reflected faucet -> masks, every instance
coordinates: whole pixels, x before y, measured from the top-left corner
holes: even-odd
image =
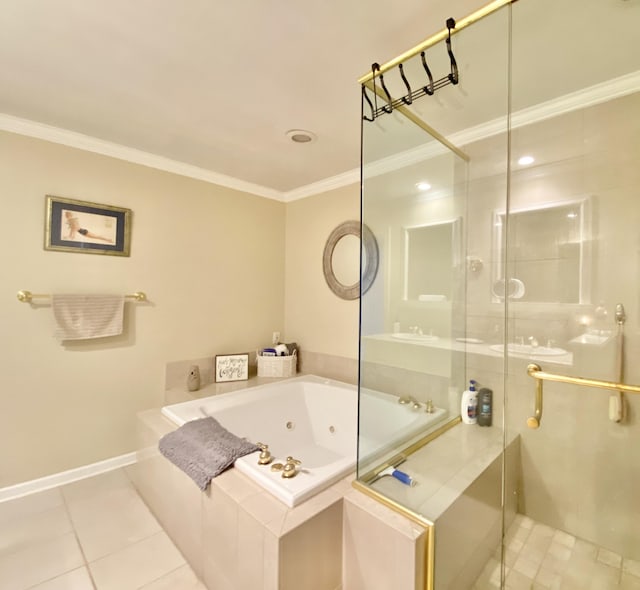
[[[416,400],[416,399],[411,396],[405,396],[398,399],[398,403],[404,405],[410,405],[413,410],[417,410],[421,408],[422,404]]]
[[[529,338],[528,336],[528,341],[532,348],[536,348],[539,346],[539,342],[538,341],[534,336],[530,336]]]

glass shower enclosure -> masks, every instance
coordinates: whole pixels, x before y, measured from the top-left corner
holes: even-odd
[[[509,588],[640,588],[640,362],[640,198],[640,53],[637,38],[640,22],[640,1],[522,0],[497,2],[455,25],[448,53],[446,28],[401,63],[391,62],[363,80],[362,167],[362,222],[375,234],[379,251],[379,273],[361,299],[358,486],[429,529],[425,570],[418,577],[428,589],[449,590]]]

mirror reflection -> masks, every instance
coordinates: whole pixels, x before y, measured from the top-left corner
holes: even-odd
[[[336,244],[333,251],[331,259],[331,263],[334,275],[338,282],[344,285],[350,286],[358,282],[359,278],[360,260],[360,239],[355,235],[351,234],[347,234],[340,239]]]
[[[587,199],[570,201],[510,212],[508,219],[503,211],[494,215],[494,242],[496,246],[498,263],[492,284],[492,295],[495,302],[507,299],[525,302],[574,304],[590,303],[590,278],[588,270],[590,235],[590,214]],[[505,254],[503,247],[505,234],[509,246]],[[505,273],[505,262],[508,269]]]
[[[460,244],[459,220],[455,220],[414,227],[405,228],[405,278],[404,299],[427,301],[450,300],[452,295],[453,271],[459,260]]]

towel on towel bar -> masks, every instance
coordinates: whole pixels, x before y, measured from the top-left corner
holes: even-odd
[[[57,324],[56,336],[60,341],[68,340],[91,339],[119,335],[123,330],[124,295],[61,294],[53,294],[52,299],[52,308]]]
[[[207,417],[187,422],[176,430],[163,436],[159,442],[159,450],[168,459],[192,478],[201,490],[205,490],[212,478],[218,475],[228,467],[238,458],[258,450],[256,445],[231,433],[212,417]]]

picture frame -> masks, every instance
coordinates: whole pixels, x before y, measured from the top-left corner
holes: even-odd
[[[129,209],[79,200],[46,195],[45,238],[44,250],[130,257],[131,223],[132,211]]]
[[[241,354],[219,355],[215,355],[215,382],[224,382],[248,380],[249,353],[239,353]]]

